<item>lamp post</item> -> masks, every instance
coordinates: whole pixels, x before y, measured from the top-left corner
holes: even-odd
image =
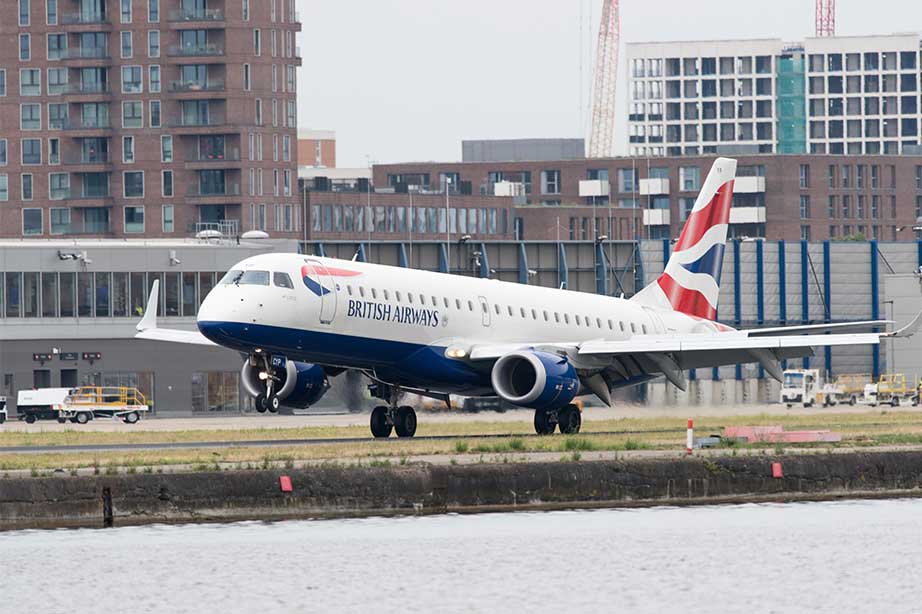
[[[452,177],[448,176],[445,180],[446,210],[446,249],[447,271],[449,274],[451,270],[450,245],[450,226],[449,222],[450,202],[450,194],[452,182]]]
[[[413,269],[413,229],[415,222],[415,212],[413,202],[413,194],[419,190],[419,185],[408,185],[409,205],[409,210],[407,222],[409,250],[409,267]]]

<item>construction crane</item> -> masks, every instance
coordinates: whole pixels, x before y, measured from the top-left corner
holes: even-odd
[[[835,0],[815,0],[815,37],[831,37],[835,36]]]
[[[591,130],[589,142],[589,157],[611,157],[612,147],[615,113],[616,87],[620,40],[619,0],[605,0],[599,30],[594,78]]]

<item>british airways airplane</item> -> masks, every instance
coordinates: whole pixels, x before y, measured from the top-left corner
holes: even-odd
[[[278,411],[280,405],[302,409],[316,403],[330,386],[328,379],[353,370],[373,380],[372,393],[386,403],[374,408],[370,421],[373,437],[413,437],[418,423],[414,409],[398,404],[402,392],[448,400],[450,395],[497,396],[509,403],[534,410],[534,429],[540,434],[579,432],[582,418],[574,399],[591,393],[610,405],[612,389],[638,384],[662,376],[684,391],[686,369],[757,362],[775,379],[781,380],[779,361],[812,355],[814,346],[878,344],[882,337],[911,336],[922,323],[922,312],[904,329],[889,333],[865,332],[888,323],[881,321],[736,330],[715,321],[736,166],[735,159],[718,158],[709,173],[662,275],[629,300],[611,297],[351,261],[292,254],[259,255],[239,262],[206,297],[197,316],[198,332],[161,329],[156,326],[157,281],[136,336],[145,339],[224,346],[245,355],[241,379],[260,411]]]

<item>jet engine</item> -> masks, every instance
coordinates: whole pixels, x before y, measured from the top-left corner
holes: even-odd
[[[309,407],[319,401],[329,387],[325,373],[322,367],[318,365],[288,360],[283,365],[265,367],[260,360],[247,359],[244,363],[240,373],[245,390],[257,400],[257,409],[260,409],[260,399],[265,400],[271,383],[272,396],[278,399],[279,404],[292,408],[302,409]],[[274,356],[270,362],[275,363],[281,362]],[[264,406],[274,411],[271,403]]]
[[[567,405],[577,396],[580,386],[579,377],[567,358],[552,353],[536,351],[515,351],[500,357],[496,362],[492,370],[491,379],[494,390],[501,398],[510,403],[536,409],[558,409]]]

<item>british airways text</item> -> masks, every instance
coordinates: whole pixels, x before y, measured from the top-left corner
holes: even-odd
[[[439,312],[435,310],[367,301],[349,299],[347,317],[366,319],[427,327],[437,327],[440,321]]]

